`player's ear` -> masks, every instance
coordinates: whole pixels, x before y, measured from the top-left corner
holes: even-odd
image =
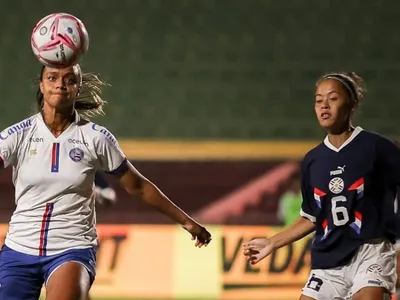
[[[44,90],[43,86],[43,82],[41,80],[39,84],[40,91],[43,95],[43,90]]]

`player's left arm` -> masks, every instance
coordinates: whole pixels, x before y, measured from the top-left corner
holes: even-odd
[[[197,238],[196,246],[206,245],[211,241],[211,236],[205,228],[199,224],[177,206],[153,183],[145,177],[128,161],[126,161],[126,171],[118,176],[121,184],[130,195],[138,196],[146,203],[157,209],[159,211],[164,214],[177,223],[183,226],[183,228],[192,234],[193,239]]]
[[[169,217],[176,222],[182,225],[186,228],[196,226],[197,223],[185,213],[171,201],[168,198],[157,186],[145,177],[128,161],[126,163],[126,170],[119,178],[121,184],[129,194],[140,197],[143,201],[157,209],[161,212]]]
[[[384,177],[388,182],[397,186],[400,186],[400,148],[395,143],[388,139],[381,137],[378,142],[377,140],[376,147],[377,156],[378,162],[379,169],[384,173]]]
[[[211,240],[211,236],[209,232],[170,200],[158,187],[139,172],[126,158],[116,140],[110,133],[103,129],[97,152],[98,152],[101,168],[105,171],[113,174],[118,177],[121,184],[128,193],[134,196],[139,196],[141,200],[155,208],[183,227],[185,229],[192,234],[192,240],[197,238],[196,245],[200,247],[208,244]]]

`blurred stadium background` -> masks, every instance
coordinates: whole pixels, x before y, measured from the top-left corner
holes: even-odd
[[[397,86],[400,78],[400,34],[399,2],[395,0],[353,0],[343,1],[323,0],[123,0],[39,1],[15,0],[7,3],[0,12],[0,58],[0,93],[3,101],[0,113],[0,127],[4,128],[33,112],[35,97],[34,79],[40,68],[31,51],[29,41],[32,28],[41,17],[56,11],[72,13],[84,22],[90,34],[90,49],[82,64],[84,70],[98,73],[112,85],[105,93],[107,101],[106,116],[96,121],[106,126],[118,137],[125,152],[138,169],[156,183],[180,206],[211,228],[214,242],[204,249],[194,249],[188,235],[163,217],[138,201],[131,199],[110,179],[118,194],[118,203],[109,209],[98,208],[100,243],[98,258],[98,276],[91,295],[96,299],[241,299],[297,299],[309,271],[309,238],[278,251],[258,267],[247,266],[241,255],[241,243],[255,236],[268,236],[277,231],[284,222],[279,212],[280,203],[289,190],[296,190],[291,181],[305,152],[323,138],[324,134],[318,127],[313,114],[313,89],[316,78],[327,71],[355,70],[367,81],[369,93],[356,119],[361,126],[391,136],[397,136],[400,105]],[[10,169],[0,172],[1,199],[0,204],[0,233],[4,235],[14,206]]]

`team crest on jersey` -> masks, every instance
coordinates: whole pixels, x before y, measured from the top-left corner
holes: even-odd
[[[73,148],[69,153],[69,157],[75,162],[81,162],[84,157],[84,153],[81,149],[77,148]]]
[[[329,189],[332,193],[337,194],[341,193],[344,189],[344,183],[343,179],[339,177],[334,177],[336,178],[332,178],[329,183]]]
[[[367,273],[374,274],[378,275],[376,274],[382,274],[383,269],[382,268],[379,264],[373,264],[371,265],[367,268],[366,274]]]

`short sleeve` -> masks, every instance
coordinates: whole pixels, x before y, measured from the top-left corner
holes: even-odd
[[[99,164],[100,168],[104,171],[116,175],[124,173],[127,169],[127,160],[125,155],[120,147],[118,142],[112,133],[107,130],[107,129],[96,124],[93,124],[92,127],[93,130],[98,132],[98,137],[96,150]]]
[[[0,168],[6,168],[6,167],[15,165],[17,161],[17,154],[18,134],[11,128],[5,130],[0,133]]]
[[[317,212],[316,201],[314,200],[312,188],[310,186],[309,179],[309,175],[307,171],[306,161],[303,161],[301,171],[301,181],[302,203],[300,212],[300,216],[301,216],[308,219],[309,220],[314,223],[316,222],[316,216]]]

